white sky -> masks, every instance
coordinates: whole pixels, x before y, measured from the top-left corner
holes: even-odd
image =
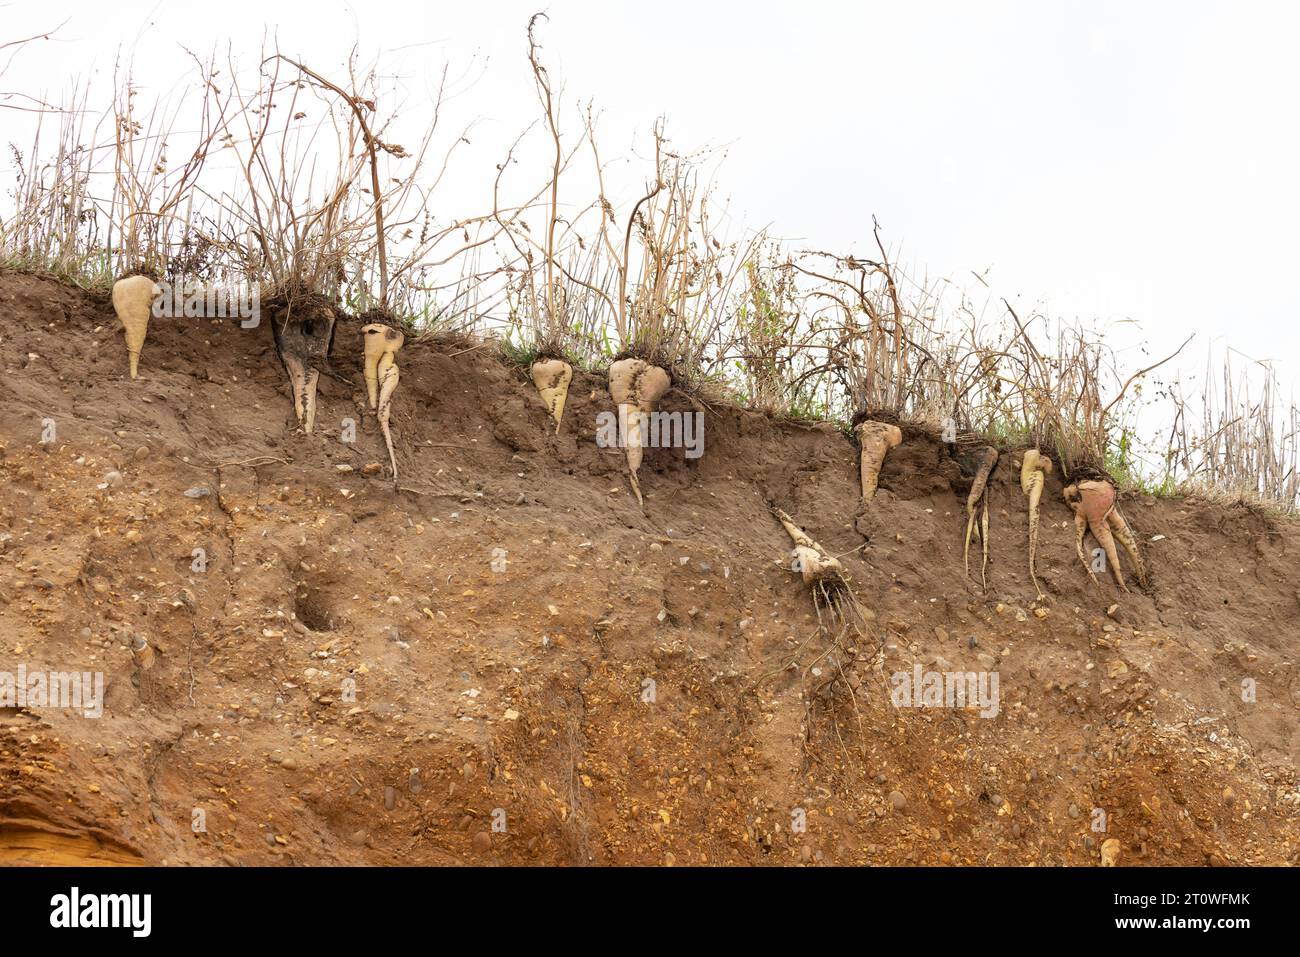
[[[592,98],[605,117],[602,148],[615,154],[664,113],[675,145],[727,147],[717,181],[747,223],[825,250],[868,249],[873,213],[907,264],[982,290],[969,275],[988,269],[992,289],[1027,310],[1036,303],[1065,318],[1137,320],[1152,352],[1167,351],[1193,330],[1199,334],[1182,367],[1199,372],[1211,344],[1279,361],[1288,392],[1300,377],[1300,286],[1289,278],[1300,256],[1300,124],[1295,119],[1300,80],[1300,5],[1278,3],[788,2],[496,0],[474,3],[331,2],[14,2],[0,5],[0,42],[67,22],[55,41],[23,52],[0,82],[0,90],[58,94],[77,75],[107,78],[119,47],[134,48],[136,78],[163,91],[187,71],[181,43],[203,55],[227,39],[250,65],[267,30],[278,34],[281,47],[327,69],[341,63],[354,42],[407,80],[409,114],[418,120],[422,91],[447,61],[459,77],[456,123],[479,117],[473,148],[489,170],[515,135],[538,115],[526,62],[524,29],[530,13],[546,8],[552,19],[541,30],[545,58],[570,97]],[[0,146],[9,141],[16,120],[0,110]]]

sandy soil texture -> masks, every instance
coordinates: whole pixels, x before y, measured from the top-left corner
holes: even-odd
[[[1300,847],[1296,658],[1300,640],[1300,529],[1256,510],[1184,499],[1121,499],[1152,570],[1149,591],[1093,585],[1078,562],[1059,474],[1044,491],[1038,568],[1047,598],[1038,603],[1027,571],[1027,517],[1015,453],[1005,452],[990,484],[991,560],[988,592],[962,571],[965,483],[941,443],[912,429],[886,460],[875,501],[860,509],[856,446],[836,428],[790,423],[670,392],[662,408],[704,414],[705,454],[652,448],[640,469],[648,514],[636,509],[620,450],[597,447],[596,414],[614,408],[600,379],[577,372],[560,436],[526,375],[492,350],[407,341],[392,421],[402,481],[385,479],[387,452],[365,399],[359,327],[340,320],[313,436],[296,435],[288,386],[268,329],[204,319],[153,321],[135,382],[109,301],[47,279],[0,274],[0,672],[102,672],[103,715],[70,708],[0,707],[0,861],[207,864],[1099,864],[1103,841],[1118,840],[1121,864],[1289,864]],[[844,564],[867,619],[866,635],[834,641],[819,632],[808,592],[790,568],[790,540],[767,506],[785,509]],[[1000,697],[995,717],[974,708],[896,708],[889,698],[893,674],[922,671],[997,673]],[[339,440],[351,418],[357,441]]]

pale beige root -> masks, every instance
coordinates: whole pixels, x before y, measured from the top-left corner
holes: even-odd
[[[625,454],[629,469],[630,481],[639,506],[644,510],[644,502],[639,483],[638,471],[643,458],[643,424],[645,414],[629,405],[619,405],[620,419],[626,423],[625,438]]]
[[[965,533],[964,552],[964,561],[965,573],[969,578],[969,545],[972,537],[976,519],[976,511],[972,502],[968,500],[967,504],[968,520]]]
[[[816,549],[820,547],[804,531],[795,524],[788,514],[779,508],[773,507],[774,512],[785,529],[797,546]]]
[[[385,354],[385,339],[383,333],[387,327],[381,324],[375,323],[362,328],[364,352],[364,376],[367,388],[369,406],[371,410],[377,409],[379,389],[378,367],[380,359]]]
[[[1129,556],[1139,581],[1144,588],[1149,587],[1149,582],[1145,565],[1140,553],[1136,537],[1116,505],[1108,515],[1107,520],[1114,537],[1119,541]]]
[[[532,364],[530,371],[532,380],[539,393],[548,412],[556,422],[555,433],[559,433],[569,388],[573,375],[572,366],[561,358],[539,359]]]
[[[303,425],[305,416],[305,401],[307,377],[307,371],[299,359],[291,354],[286,354],[281,357],[289,374],[294,403],[295,415],[298,422]]]
[[[404,334],[394,327],[380,323],[372,323],[361,328],[364,337],[367,385],[370,392],[371,407],[377,409],[377,416],[390,458],[393,479],[397,480],[398,472],[389,422],[391,415],[393,397],[400,380],[400,371],[395,360],[395,355],[404,345]]]
[[[824,577],[834,574],[842,574],[843,570],[839,560],[831,556],[817,543],[798,527],[788,515],[781,510],[774,508],[774,512],[794,542],[798,568],[805,583],[810,584]]]
[[[1045,470],[1036,472],[1031,482],[1028,494],[1029,502],[1029,535],[1028,556],[1031,578],[1036,590],[1036,596],[1041,599],[1044,595],[1039,581],[1036,575],[1036,553],[1040,523],[1040,506],[1042,494],[1045,484]]]
[[[289,373],[293,393],[295,413],[297,420],[306,433],[310,433],[314,426],[316,406],[316,389],[318,378],[318,371],[306,368],[297,357],[287,354],[282,358]]]
[[[371,323],[362,327],[364,354],[364,372],[370,408],[373,410],[378,408],[380,379],[379,364],[382,357],[386,354],[393,354],[401,348],[404,343],[404,334],[392,326],[382,323]]]
[[[670,388],[671,381],[666,370],[636,358],[628,358],[611,363],[608,376],[608,391],[618,407],[620,422],[626,422],[625,450],[632,487],[640,507],[645,508],[638,478],[638,470],[643,458],[645,427],[649,414],[655,411],[660,400]]]
[[[772,510],[794,542],[795,569],[799,572],[804,583],[810,587],[819,623],[826,624],[823,615],[839,629],[850,626],[861,635],[864,620],[840,562],[796,525],[791,516],[773,505]]]
[[[986,499],[982,510],[981,531],[982,553],[982,568],[981,572],[982,582],[982,588],[987,589],[986,571],[988,563],[989,535],[989,521],[987,500]]]
[[[1036,575],[1036,551],[1040,521],[1040,504],[1046,475],[1050,475],[1053,467],[1051,460],[1036,449],[1030,449],[1025,452],[1022,460],[1020,481],[1022,490],[1028,497],[1029,523],[1029,570],[1039,599],[1045,597]]]
[[[1128,591],[1123,579],[1109,520],[1115,508],[1116,490],[1109,482],[1086,480],[1070,484],[1064,491],[1064,497],[1075,512],[1076,520],[1077,550],[1094,583],[1099,583],[1084,555],[1082,545],[1084,529],[1090,530],[1105,554],[1118,587],[1123,591]]]
[[[1103,549],[1118,587],[1122,591],[1129,591],[1124,581],[1114,539],[1109,525],[1104,521],[1097,526],[1089,525],[1095,537]]]
[[[1020,476],[1020,483],[1022,491],[1026,495],[1030,493],[1032,483],[1038,477],[1035,473],[1040,472],[1050,475],[1051,467],[1050,460],[1037,449],[1027,449],[1022,458]]]
[[[398,474],[394,448],[389,425],[393,395],[399,382],[400,372],[390,352],[386,353],[380,360],[377,371],[380,385],[377,415],[389,454],[393,479],[397,480]]]
[[[306,371],[303,387],[303,419],[304,431],[308,434],[313,432],[316,413],[316,401],[319,372],[314,367]]]
[[[1083,550],[1083,542],[1088,528],[1086,516],[1076,511],[1075,518],[1075,539],[1077,555],[1094,584],[1100,585]]]
[[[129,372],[131,380],[138,378],[138,362],[147,334],[153,301],[161,293],[161,289],[151,278],[141,275],[133,275],[119,280],[114,284],[111,296],[113,307],[124,328],[125,338],[129,359]]]
[[[864,421],[855,428],[861,449],[860,462],[862,493],[863,500],[868,501],[872,500],[877,489],[879,477],[887,452],[902,442],[902,431],[895,425],[873,421]]]
[[[968,516],[964,546],[964,563],[967,576],[969,576],[969,545],[976,526],[977,506],[982,505],[982,516],[980,526],[980,535],[982,544],[983,558],[981,573],[982,585],[987,588],[986,572],[988,561],[988,517],[987,484],[992,471],[998,460],[997,450],[991,447],[985,447],[978,451],[976,462],[977,469],[966,504]]]

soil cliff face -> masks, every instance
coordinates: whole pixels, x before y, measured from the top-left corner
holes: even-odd
[[[1290,863],[1300,847],[1296,659],[1300,623],[1300,531],[1261,512],[1188,500],[1122,500],[1152,570],[1149,592],[1092,585],[1075,555],[1072,522],[1055,475],[1045,490],[1038,564],[1047,599],[1037,604],[1026,566],[1027,518],[1014,454],[1004,454],[992,482],[989,590],[963,573],[964,483],[939,442],[914,431],[887,457],[875,502],[860,509],[855,446],[837,429],[789,423],[671,393],[662,408],[704,414],[704,456],[649,449],[640,473],[648,515],[635,508],[620,451],[596,445],[596,415],[614,408],[599,379],[577,373],[559,436],[529,381],[490,349],[407,343],[392,421],[401,475],[397,489],[373,466],[388,459],[365,398],[359,328],[344,321],[337,329],[332,376],[321,377],[316,435],[295,435],[288,387],[267,327],[208,320],[153,321],[135,382],[109,301],[26,274],[0,274],[0,673],[102,672],[102,716],[69,707],[0,707],[0,862],[185,863],[1098,864],[1103,840],[1121,843],[1120,864]],[[867,635],[833,641],[821,632],[768,501],[783,507],[845,565],[867,618]],[[894,707],[892,675],[915,670],[997,675],[997,709]]]

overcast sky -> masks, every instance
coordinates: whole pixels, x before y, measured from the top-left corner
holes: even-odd
[[[25,2],[0,5],[0,41],[49,28],[68,17],[56,40],[26,51],[13,63],[0,89],[58,92],[76,75],[109,74],[118,48],[134,48],[137,78],[163,89],[187,69],[180,43],[202,54],[228,38],[254,62],[265,29],[277,33],[281,47],[328,67],[342,62],[353,42],[403,76],[412,112],[444,62],[450,62],[463,117],[479,117],[474,147],[492,158],[537,114],[524,54],[528,14],[545,8],[544,55],[570,96],[593,99],[608,121],[608,140],[625,145],[662,113],[676,145],[726,147],[718,181],[745,222],[819,248],[867,248],[873,214],[908,264],[980,288],[969,274],[987,271],[992,290],[1027,308],[1037,303],[1066,318],[1137,320],[1155,352],[1199,331],[1185,367],[1199,371],[1210,343],[1282,361],[1288,390],[1300,369],[1300,286],[1291,278],[1300,256],[1300,124],[1295,119],[1300,80],[1300,5],[1279,3],[849,2],[639,2],[560,0],[343,4],[337,2]],[[0,143],[12,121],[0,110]]]

